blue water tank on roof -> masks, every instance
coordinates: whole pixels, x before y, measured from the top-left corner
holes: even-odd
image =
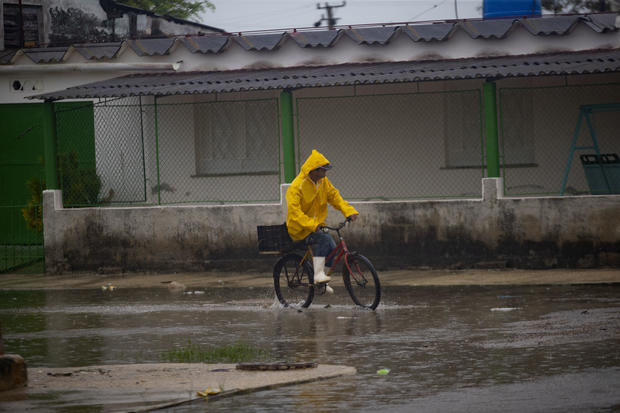
[[[483,5],[483,18],[496,18],[507,17],[530,16],[541,16],[541,0],[484,0]]]

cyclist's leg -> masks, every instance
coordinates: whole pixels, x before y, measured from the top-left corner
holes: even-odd
[[[318,257],[327,257],[333,250],[337,246],[332,236],[328,233],[322,231],[318,231],[309,235],[308,238],[310,239],[312,246],[313,256]],[[329,261],[325,263],[328,267],[332,265],[333,257],[331,257]]]
[[[313,256],[314,278],[314,283],[324,283],[330,281],[330,277],[325,274],[325,270],[326,258],[335,247],[335,243],[332,237],[328,234],[322,231],[316,231],[308,236],[308,242],[312,244]],[[330,292],[334,292],[333,291],[330,287]]]

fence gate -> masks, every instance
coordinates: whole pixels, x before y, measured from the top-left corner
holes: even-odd
[[[38,272],[43,270],[43,246],[42,233],[27,226],[23,210],[28,209],[28,203],[32,200],[37,182],[42,182],[43,174],[43,133],[41,125],[42,104],[10,104],[0,106],[0,123],[3,129],[0,137],[0,272],[29,269]],[[35,206],[29,210],[36,215],[40,213],[40,208]]]

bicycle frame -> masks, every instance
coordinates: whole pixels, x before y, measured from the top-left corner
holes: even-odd
[[[340,228],[324,227],[336,231],[338,235],[339,241],[336,246],[332,251],[326,258],[326,262],[333,258],[333,262],[332,264],[327,272],[328,276],[332,274],[335,270],[341,259],[344,255],[344,264],[350,272],[352,272],[347,259],[349,252],[345,241],[339,232],[342,227]],[[311,245],[308,245],[305,253],[301,261],[301,263],[313,257]]]
[[[274,286],[278,300],[286,306],[291,305],[301,305],[306,308],[311,304],[316,292],[321,295],[329,292],[327,283],[314,284],[312,277],[313,258],[312,244],[308,244],[304,241],[293,244],[278,261],[274,267]],[[374,310],[380,302],[381,292],[379,279],[372,263],[364,256],[353,251],[349,251],[347,244],[339,232],[350,220],[348,219],[334,227],[324,226],[320,229],[327,232],[329,230],[337,232],[338,242],[325,259],[333,261],[329,268],[325,268],[327,274],[333,276],[342,259],[344,259],[342,274],[344,286],[356,305]],[[299,251],[306,249],[301,258]]]

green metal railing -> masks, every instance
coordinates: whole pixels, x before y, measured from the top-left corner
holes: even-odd
[[[42,234],[27,228],[22,214],[22,210],[27,205],[13,205],[9,206],[0,206],[0,228],[2,232],[0,239],[0,273],[10,271],[31,271],[40,272],[42,269],[43,255]]]

